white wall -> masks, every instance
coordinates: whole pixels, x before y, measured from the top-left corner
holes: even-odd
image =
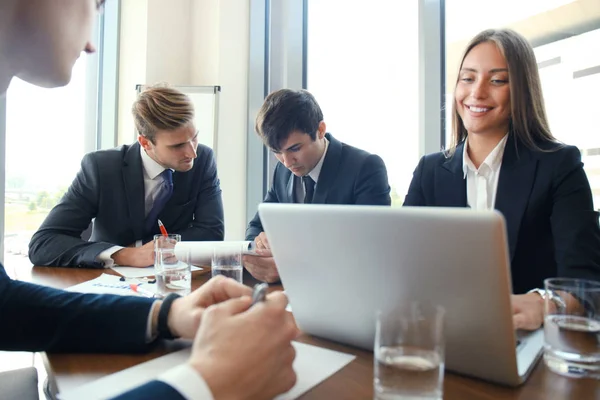
[[[219,27],[219,83],[222,87],[220,106],[218,148],[218,166],[224,202],[226,218],[226,239],[243,239],[246,226],[246,160],[248,75],[249,39],[249,1],[231,0],[220,0]]]
[[[121,2],[121,17],[119,47],[119,71],[118,80],[119,84],[118,97],[118,144],[131,143],[135,139],[133,120],[131,113],[131,107],[136,97],[135,85],[144,82],[146,77],[147,61],[146,63],[147,45],[148,0],[130,0]]]
[[[246,132],[247,110],[249,27],[249,0],[127,0],[121,2],[121,37],[119,79],[119,143],[131,143],[135,140],[133,122],[130,110],[135,97],[135,84],[165,82],[176,85],[219,85],[223,88],[220,96],[217,147],[217,162],[224,202],[226,240],[243,239],[246,225],[245,205],[246,199]]]
[[[146,84],[153,84],[165,81],[173,85],[189,85],[191,81],[191,48],[192,44],[191,29],[192,22],[191,13],[191,0],[148,0],[147,48],[146,61]]]

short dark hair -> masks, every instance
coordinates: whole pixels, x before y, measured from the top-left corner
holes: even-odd
[[[275,150],[279,150],[283,142],[295,131],[300,131],[310,136],[313,141],[316,140],[316,135],[319,128],[319,124],[323,121],[323,114],[317,102],[312,94],[305,90],[301,90],[281,89],[268,95],[258,113],[256,118],[255,129],[257,133],[268,147]]]

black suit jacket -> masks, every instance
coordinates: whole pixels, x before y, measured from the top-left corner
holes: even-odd
[[[0,263],[0,332],[0,350],[19,351],[84,352],[123,352],[130,353],[148,350],[150,345],[146,341],[148,317],[153,299],[129,296],[82,294],[55,289],[10,279]]]
[[[584,171],[580,152],[576,147],[547,143],[541,145],[544,151],[530,150],[510,134],[504,152],[498,183],[495,206],[505,217],[510,255],[513,290],[515,294],[524,293],[533,288],[542,287],[544,278],[560,276],[600,280],[600,230],[598,220],[598,213],[594,211],[590,186]],[[408,206],[436,206],[467,207],[466,183],[462,165],[464,144],[460,144],[452,157],[448,158],[441,152],[422,157],[416,169],[403,205]],[[469,250],[466,242],[465,251]]]
[[[149,350],[152,345],[146,341],[148,318],[153,299],[130,296],[83,294],[69,292],[10,279],[0,263],[0,350],[17,351],[30,351],[104,353],[135,353]],[[118,399],[184,399],[175,389],[163,382],[152,381],[118,397]]]
[[[145,232],[144,225],[145,218],[143,168],[140,153],[140,145],[136,143],[130,146],[125,145],[115,149],[97,151],[84,156],[80,170],[64,197],[49,214],[30,242],[29,257],[33,264],[46,266],[103,267],[95,260],[99,253],[115,245],[128,246],[139,240],[148,243],[159,230],[157,225],[151,233]],[[220,186],[214,156],[211,149],[199,144],[193,168],[186,172],[173,172],[173,193],[159,217],[170,233],[180,233],[183,241],[218,241],[224,238],[224,220]],[[89,242],[81,239],[81,234],[89,225],[94,218],[92,235]]]
[[[380,157],[336,140],[331,134],[327,133],[326,137],[329,141],[328,149],[324,159],[316,187],[312,204],[351,204],[374,205],[391,205],[390,191],[385,164]],[[286,203],[295,203],[294,176],[291,171],[279,162],[275,168],[272,185],[263,202]],[[257,213],[246,229],[246,240],[253,240],[263,229],[258,213]]]
[[[153,380],[149,382],[122,394],[114,398],[113,400],[154,400],[152,399],[161,400],[186,400],[186,398],[180,394],[177,390],[164,382],[156,380]]]

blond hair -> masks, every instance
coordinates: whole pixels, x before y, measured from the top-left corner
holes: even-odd
[[[533,48],[523,36],[510,29],[488,29],[475,36],[470,42],[466,48],[461,59],[460,70],[467,54],[476,46],[485,42],[490,42],[496,45],[504,57],[508,66],[511,111],[510,120],[510,130],[515,136],[516,140],[533,150],[542,150],[539,145],[549,142],[554,142],[558,143],[550,131],[547,119],[538,68]],[[453,98],[452,107],[452,143],[448,152],[451,156],[458,145],[466,139],[467,131],[456,109],[456,102]]]
[[[189,97],[183,93],[173,88],[163,85],[156,85],[147,88],[140,93],[132,108],[135,126],[138,133],[154,143],[156,132],[160,130],[174,130],[186,125],[193,121],[194,117],[194,107]]]

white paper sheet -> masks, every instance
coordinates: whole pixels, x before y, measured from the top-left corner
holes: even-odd
[[[155,359],[105,377],[57,395],[60,400],[101,400],[110,398],[141,385],[157,377],[163,372],[184,362],[190,357],[190,347]],[[290,400],[296,398],[329,377],[352,361],[355,356],[293,341],[296,352],[296,357],[294,363],[294,369],[297,375],[297,383],[290,391],[275,398],[279,400]]]
[[[154,268],[153,266],[142,268],[122,266],[114,266],[110,268],[119,274],[128,278],[137,278],[150,276],[154,276]],[[195,266],[191,266],[191,272],[196,271],[204,269],[203,268]]]
[[[156,284],[128,281],[124,282],[120,281],[120,277],[118,276],[106,274],[102,274],[97,278],[67,288],[68,291],[85,293],[106,294],[129,295],[138,295],[150,297],[150,293],[155,294],[156,292]],[[131,283],[137,283],[141,289],[145,292],[144,294],[138,293],[133,291],[130,286]]]
[[[257,255],[254,251],[254,241],[184,241],[176,243],[175,248],[175,255],[181,258],[185,258],[185,252],[190,251],[191,261],[194,264],[210,266],[213,253],[215,248],[220,249],[241,248],[243,254]]]

